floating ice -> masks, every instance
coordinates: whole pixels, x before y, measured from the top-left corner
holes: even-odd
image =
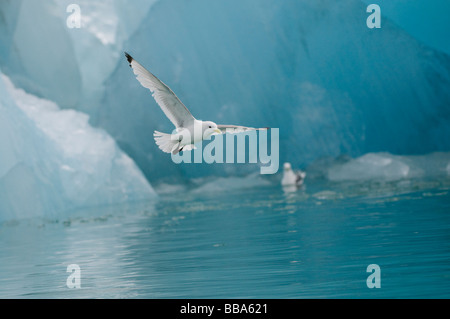
[[[55,216],[73,209],[90,206],[151,199],[156,196],[152,188],[132,160],[119,149],[113,139],[102,130],[92,128],[88,123],[88,116],[72,110],[62,110],[53,102],[38,98],[14,87],[10,80],[0,72],[0,220],[39,216]]]
[[[260,174],[253,174],[243,177],[214,177],[202,178],[198,180],[201,186],[198,187],[193,190],[192,189],[192,193],[199,194],[220,192],[235,191],[241,189],[252,188],[271,185],[269,181],[262,178]]]
[[[449,167],[450,153],[435,153],[419,156],[399,156],[386,153],[370,153],[355,159],[352,159],[344,163],[332,165],[328,170],[328,178],[332,181],[355,181],[374,180],[391,181],[414,178],[423,178],[443,176],[447,175]]]

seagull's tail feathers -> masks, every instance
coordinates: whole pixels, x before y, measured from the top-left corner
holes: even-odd
[[[183,148],[179,140],[173,138],[171,134],[168,134],[157,131],[155,131],[154,134],[154,138],[156,143],[161,150],[166,153],[171,153],[175,155],[180,152]]]
[[[306,173],[302,171],[297,171],[295,172],[296,176],[296,184],[299,185],[303,184],[304,180],[306,176]]]

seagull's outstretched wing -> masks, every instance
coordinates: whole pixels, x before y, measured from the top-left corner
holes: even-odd
[[[194,120],[194,118],[190,112],[169,87],[148,71],[142,65],[132,58],[129,54],[125,52],[125,55],[137,79],[143,87],[147,88],[151,91],[154,98],[165,114],[176,127],[176,128],[189,126]]]
[[[217,127],[222,133],[223,134],[227,133],[234,134],[243,132],[247,131],[256,130],[268,130],[268,128],[256,128],[240,126],[232,125],[217,125]]]

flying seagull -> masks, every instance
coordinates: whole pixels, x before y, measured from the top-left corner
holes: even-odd
[[[218,125],[214,122],[197,120],[193,116],[172,90],[155,76],[147,70],[126,52],[124,52],[129,64],[141,85],[151,91],[152,95],[162,110],[171,122],[175,125],[176,133],[170,134],[154,131],[154,138],[156,143],[163,152],[176,154],[182,151],[188,151],[196,148],[194,144],[205,139],[209,139],[212,135],[230,133],[237,133],[252,130],[266,130],[269,128],[254,128],[242,126],[230,125]]]

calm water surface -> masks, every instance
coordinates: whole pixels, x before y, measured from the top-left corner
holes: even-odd
[[[121,207],[110,207],[81,211],[59,219],[40,219],[4,222],[0,226],[0,298],[450,298],[450,189],[448,180],[441,182],[429,181],[355,185],[316,183],[293,193],[276,185],[198,194],[163,194],[158,201]],[[369,289],[366,284],[367,268],[372,263],[381,267],[381,288]],[[81,289],[69,289],[66,285],[69,264],[78,264],[81,270]]]

